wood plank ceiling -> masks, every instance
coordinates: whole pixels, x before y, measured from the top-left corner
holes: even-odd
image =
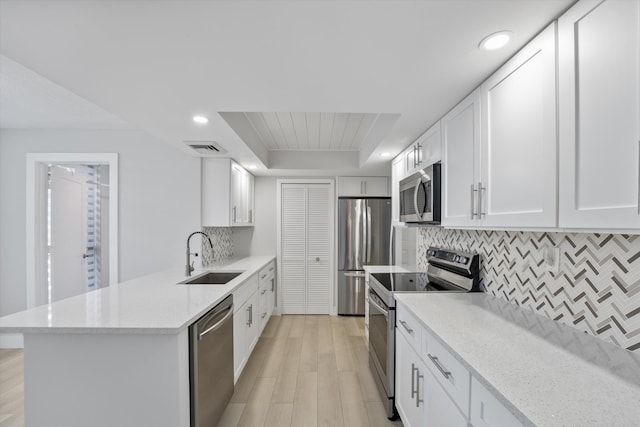
[[[293,150],[308,151],[312,150],[335,151],[358,151],[378,118],[380,114],[362,113],[335,113],[301,112],[245,112],[243,113],[223,113],[227,115],[243,115],[247,125],[251,127],[262,143],[269,151],[286,150]]]

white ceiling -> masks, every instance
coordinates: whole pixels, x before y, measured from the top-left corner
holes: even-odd
[[[68,90],[52,82],[4,56],[0,54],[0,128],[37,129],[119,129],[132,128],[127,123],[97,106],[75,95]]]
[[[257,174],[302,174],[301,165],[315,165],[317,169],[334,169],[337,161],[355,174],[367,174],[389,164],[378,155],[382,150],[397,154],[571,4],[574,0],[439,0],[409,1],[395,0],[315,1],[148,1],[0,0],[0,53],[129,124],[193,154],[182,141],[217,141],[241,164],[258,164]],[[376,117],[375,124],[361,142],[339,144],[342,151],[358,144],[358,152],[291,152],[282,148],[294,148],[287,136],[261,138],[259,125],[243,131],[240,121],[266,113],[290,113],[290,118],[310,117],[319,112],[340,117]],[[498,52],[484,52],[476,48],[479,41],[488,34],[507,29],[514,32],[513,44]],[[196,113],[210,118],[209,125],[195,125],[190,119]]]

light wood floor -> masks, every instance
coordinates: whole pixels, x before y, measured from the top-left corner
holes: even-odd
[[[271,427],[289,426],[293,427],[306,426],[367,427],[389,426],[402,427],[400,421],[390,422],[386,417],[368,366],[368,355],[364,338],[364,319],[359,317],[301,316],[273,316],[267,325],[235,388],[235,392],[218,427],[260,426]],[[0,427],[24,427],[24,390],[23,385],[24,367],[22,350],[0,350]]]
[[[23,350],[19,349],[0,349],[0,427],[24,427],[24,373]]]

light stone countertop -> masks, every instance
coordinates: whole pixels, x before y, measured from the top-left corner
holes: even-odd
[[[396,300],[414,313],[426,328],[491,392],[527,426],[640,426],[640,355],[621,348],[490,295],[482,293],[451,294],[447,293],[426,294],[397,294]]]
[[[362,268],[367,272],[371,274],[380,273],[384,273],[407,272],[411,272],[420,271],[414,266],[390,265],[367,265]]]
[[[158,334],[170,334],[179,333],[229,295],[247,279],[273,260],[275,256],[254,256],[235,260],[222,261],[210,267],[193,271],[193,277],[208,270],[223,271],[243,271],[245,272],[225,285],[176,285],[187,278],[182,271],[170,270],[134,279],[0,318],[0,332],[19,333],[58,333],[127,334],[131,333]]]

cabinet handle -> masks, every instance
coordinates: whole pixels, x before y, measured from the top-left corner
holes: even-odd
[[[417,143],[417,152],[416,150],[417,158],[417,162],[419,166],[422,164],[422,154],[421,156],[422,150],[422,145],[419,143]]]
[[[251,306],[250,306],[246,308],[247,312],[247,320],[246,325],[250,327],[251,325],[251,315],[250,310],[251,312]]]
[[[413,334],[414,333],[413,329],[407,326],[407,322],[402,320],[399,320],[399,322],[405,329],[409,334]]]
[[[260,278],[261,280],[265,278],[267,275],[268,274],[263,274]]]
[[[447,379],[451,376],[451,372],[445,369],[440,363],[437,357],[432,356],[429,352],[428,357],[433,363],[445,378]]]
[[[419,408],[420,404],[424,402],[424,401],[420,396],[420,379],[423,379],[424,377],[425,376],[421,375],[418,369],[416,369],[417,373],[416,380],[416,407]]]
[[[254,324],[253,323],[253,306],[251,303],[250,308],[250,325]]]
[[[233,221],[235,224],[236,220],[236,206],[234,206],[233,209]]]
[[[415,372],[419,370],[416,368],[414,363],[412,363],[411,370],[412,368],[411,377],[411,398],[414,398],[416,394],[415,379]]]
[[[475,205],[475,194],[473,194],[477,191],[475,188],[474,184],[471,184],[471,190],[470,194],[471,196],[470,200],[471,212],[471,220],[473,220],[476,215],[477,215],[474,209]]]
[[[413,152],[414,166],[412,167],[416,168],[418,166],[417,157],[417,146],[418,145],[414,144],[413,148]]]
[[[263,319],[265,318],[267,313],[265,311],[261,316],[262,320]]]
[[[486,214],[483,210],[483,205],[482,201],[483,197],[483,192],[486,192],[486,187],[483,187],[481,182],[479,182],[478,185],[478,216],[481,220],[482,216],[486,216]]]
[[[263,295],[268,291],[265,289],[261,291],[261,295]]]
[[[272,293],[274,291],[275,283],[275,278],[272,278],[271,281],[271,289]]]

